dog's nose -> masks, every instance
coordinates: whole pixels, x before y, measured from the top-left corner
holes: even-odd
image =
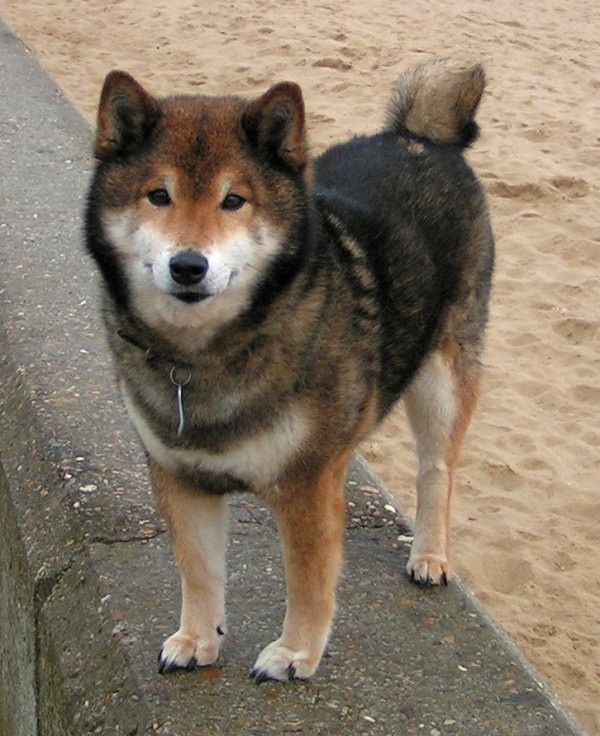
[[[170,258],[169,265],[170,272],[174,281],[181,285],[190,286],[200,283],[206,274],[208,267],[208,260],[200,253],[193,251],[184,251]]]

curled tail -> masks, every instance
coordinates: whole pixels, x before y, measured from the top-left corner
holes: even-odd
[[[393,92],[388,109],[385,129],[398,134],[409,133],[420,138],[424,138],[436,143],[456,146],[463,149],[468,146],[478,137],[479,129],[474,119],[476,111],[485,87],[485,75],[482,67],[479,63],[471,64],[449,59],[435,59],[411,68],[401,76]]]

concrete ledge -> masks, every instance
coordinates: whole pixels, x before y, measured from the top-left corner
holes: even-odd
[[[81,213],[91,165],[89,128],[10,31],[0,24],[0,167],[5,197],[0,205],[0,586],[0,733],[4,736],[59,736],[87,734],[158,734],[174,736],[221,734],[438,734],[563,736],[583,733],[459,582],[436,592],[411,587],[403,573],[407,550],[392,547],[405,522],[386,510],[376,478],[357,460],[347,485],[355,506],[348,518],[346,567],[330,654],[312,683],[255,686],[246,675],[259,649],[278,633],[285,604],[277,538],[268,512],[246,496],[232,500],[232,536],[229,553],[229,632],[219,667],[160,677],[154,660],[162,639],[176,627],[179,601],[178,580],[164,528],[154,508],[139,445],[128,424],[113,382],[96,302],[96,277],[80,246]]]

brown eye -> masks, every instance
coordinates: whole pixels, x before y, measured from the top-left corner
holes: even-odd
[[[245,204],[246,200],[242,196],[235,194],[228,194],[224,199],[221,205],[222,209],[230,211],[234,211],[239,209]]]
[[[150,203],[158,207],[168,206],[171,202],[171,199],[166,189],[155,189],[148,193],[147,197]]]

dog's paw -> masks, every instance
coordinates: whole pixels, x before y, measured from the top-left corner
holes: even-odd
[[[311,657],[307,651],[294,650],[283,645],[278,640],[273,642],[263,649],[259,655],[250,674],[257,684],[270,680],[286,682],[293,679],[307,679],[314,674],[319,664],[320,657]]]
[[[213,664],[218,658],[220,641],[219,629],[210,640],[194,638],[178,632],[169,637],[164,643],[158,655],[158,670],[161,674],[180,669],[191,671],[199,667]]]
[[[422,586],[447,585],[450,574],[450,566],[447,558],[439,555],[429,554],[410,556],[406,569],[409,576],[412,581]]]

